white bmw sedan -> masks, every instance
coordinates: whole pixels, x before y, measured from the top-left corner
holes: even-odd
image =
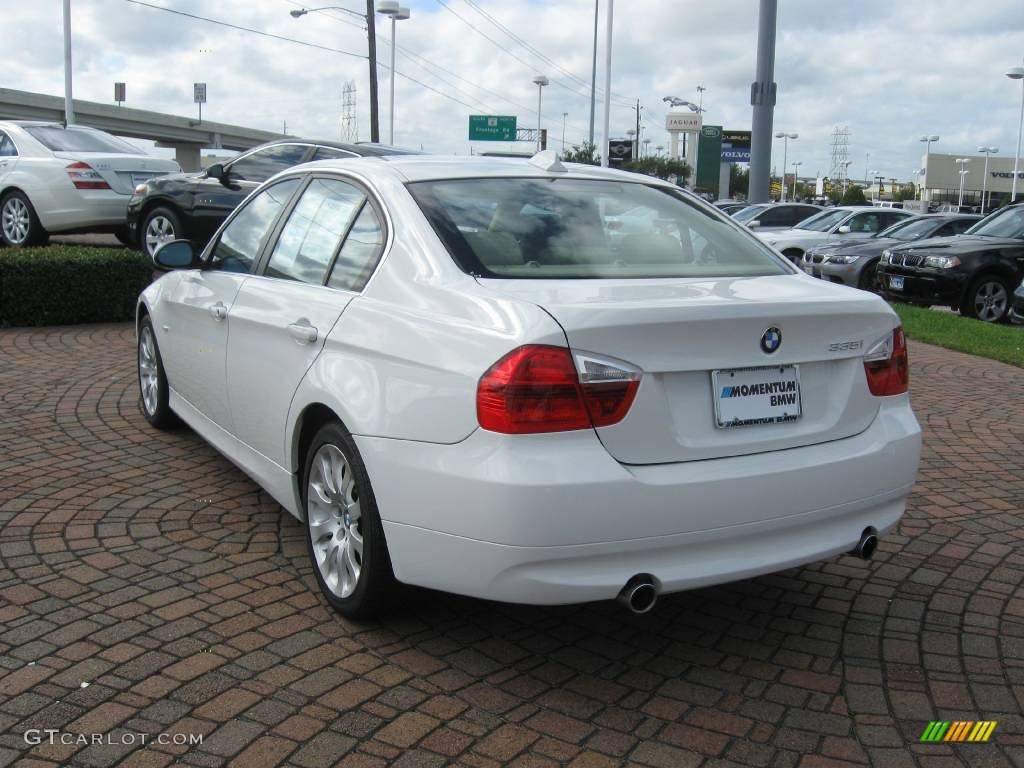
[[[896,315],[876,296],[805,276],[724,214],[672,186],[644,176],[562,163],[547,151],[530,160],[413,156],[326,161],[294,167],[263,184],[231,216],[200,255],[185,241],[168,242],[153,257],[165,274],[143,292],[138,305],[138,366],[143,414],[157,428],[179,417],[251,476],[305,525],[314,570],[327,602],[346,615],[362,615],[380,605],[394,581],[501,601],[553,604],[620,598],[636,611],[648,611],[661,594],[754,576],[850,552],[869,558],[881,535],[898,524],[917,472],[921,431],[909,404],[907,347]],[[611,238],[604,216],[649,209],[647,230]]]
[[[50,234],[81,232],[112,232],[127,245],[130,241],[126,226],[127,205],[136,185],[156,176],[181,170],[175,161],[146,155],[142,150],[108,133],[82,126],[32,121],[0,121],[0,238],[9,246],[27,246],[44,244]]]

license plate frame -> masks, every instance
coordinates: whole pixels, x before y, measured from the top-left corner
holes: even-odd
[[[905,285],[905,278],[902,276],[889,276],[889,289],[897,291],[904,291]]]
[[[779,365],[715,370],[711,371],[712,392],[716,429],[725,429],[750,426],[769,426],[782,423],[793,423],[802,419],[802,392],[799,365],[785,365]],[[755,399],[772,397],[778,395],[795,395],[795,399],[774,405],[769,400],[769,411],[761,415],[751,415],[750,408],[744,407]],[[723,408],[723,401],[730,401],[735,398],[742,398],[735,403],[727,403],[731,407]],[[765,391],[745,390],[741,388],[759,388],[765,384]],[[739,388],[742,394],[732,394],[733,388]],[[795,407],[795,414],[785,410],[778,410]],[[792,389],[786,386],[791,382],[795,385]],[[767,374],[774,371],[774,377]]]

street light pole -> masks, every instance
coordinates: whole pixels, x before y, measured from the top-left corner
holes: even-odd
[[[71,13],[70,0],[63,0],[64,69],[65,89],[65,123],[71,126],[75,121],[72,93],[72,64],[71,41]]]
[[[594,18],[593,52],[590,103],[589,130],[589,143],[593,148],[594,144],[595,118],[596,90],[597,64],[598,27],[599,21],[599,0],[595,0]]]
[[[788,140],[793,139],[795,140],[799,137],[797,133],[779,132],[775,134],[776,138],[784,138],[784,151],[783,174],[782,183],[780,187],[781,192],[780,197],[780,202],[785,202],[786,198],[785,179],[785,172],[788,166],[787,162],[788,150]]]
[[[608,8],[606,30],[605,86],[602,143],[602,166],[608,167],[608,154],[610,123],[610,97],[613,27],[613,18],[614,0],[608,0]]]
[[[542,107],[542,89],[549,84],[549,79],[545,76],[539,75],[533,78],[533,83],[538,86],[537,133],[537,140],[536,151],[539,152],[542,150],[542,134],[541,123],[542,119],[541,115]]]
[[[921,199],[927,203],[930,198],[928,194],[928,169],[930,154],[930,144],[939,140],[939,135],[926,135],[920,137],[919,141],[926,143],[926,150],[924,178],[922,184],[923,190]]]
[[[774,76],[778,0],[760,0],[759,11],[755,79],[751,86],[752,124],[751,159],[748,186],[748,200],[752,203],[766,202],[769,198],[771,161],[773,116],[777,89]]]
[[[847,191],[849,180],[849,167],[853,162],[852,160],[848,160],[841,163],[844,168],[843,181],[843,191],[844,197]]]
[[[1022,84],[1021,105],[1018,132],[1017,146],[1014,164],[1011,197],[1011,203],[1016,201],[1017,191],[1017,185],[1022,138],[1022,133],[1024,133],[1024,67],[1012,67],[1006,73],[1007,77],[1014,80],[1021,80]]]
[[[999,151],[997,147],[979,147],[977,152],[985,154],[984,168],[983,173],[983,184],[980,215],[985,215],[986,203],[988,164],[990,155],[997,153]]]
[[[793,165],[794,169],[793,194],[793,199],[796,200],[796,189],[798,170],[799,166],[802,165],[802,161],[794,161]]]
[[[563,155],[565,151],[565,142],[566,124],[568,112],[563,112],[563,126],[561,142]]]
[[[970,158],[956,158],[955,162],[960,168],[959,172],[960,180],[958,202],[958,209],[963,206],[963,194],[965,177],[968,173],[966,165],[970,162]]]
[[[390,85],[389,104],[389,144],[394,145],[395,89],[396,29],[396,22],[410,18],[410,12],[408,8],[399,6],[397,0],[379,0],[377,7],[377,12],[390,17],[391,23]]]

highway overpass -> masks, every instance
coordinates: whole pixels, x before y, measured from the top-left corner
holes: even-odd
[[[281,134],[232,125],[125,107],[109,104],[74,99],[75,123],[103,130],[116,135],[156,141],[157,146],[174,148],[178,162],[184,170],[198,170],[200,166],[200,148],[220,148],[232,150],[242,150],[281,137]],[[0,88],[0,119],[41,120],[59,122],[64,120],[64,99],[60,97],[5,88]]]

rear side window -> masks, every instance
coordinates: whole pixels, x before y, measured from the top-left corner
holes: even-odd
[[[338,247],[366,199],[360,190],[347,183],[337,180],[313,178],[290,214],[278,240],[265,270],[266,276],[319,285],[323,283]]]
[[[99,131],[74,127],[29,125],[24,127],[25,131],[51,151],[97,152],[127,154],[145,154],[142,150],[114,136]]]
[[[0,132],[0,157],[8,157],[17,156],[17,151],[11,139],[6,133]]]
[[[267,147],[231,163],[228,167],[232,179],[260,182],[265,181],[278,172],[300,163],[308,150],[308,145],[283,144]]]
[[[636,278],[786,274],[789,270],[773,252],[720,213],[708,211],[681,194],[665,188],[606,180],[527,178],[438,180],[408,184],[408,188],[459,266],[468,273],[486,277],[543,278]]]
[[[245,203],[223,231],[210,256],[209,269],[245,273],[250,272],[253,264],[259,255],[277,218],[300,183],[298,179],[289,179],[270,186]]]
[[[314,161],[330,159],[348,158],[357,157],[352,153],[347,151],[329,147],[318,146],[310,161]]]
[[[379,217],[373,207],[367,201],[356,219],[347,236],[332,270],[328,283],[330,287],[357,292],[362,290],[381,255],[384,245],[384,230]]]

